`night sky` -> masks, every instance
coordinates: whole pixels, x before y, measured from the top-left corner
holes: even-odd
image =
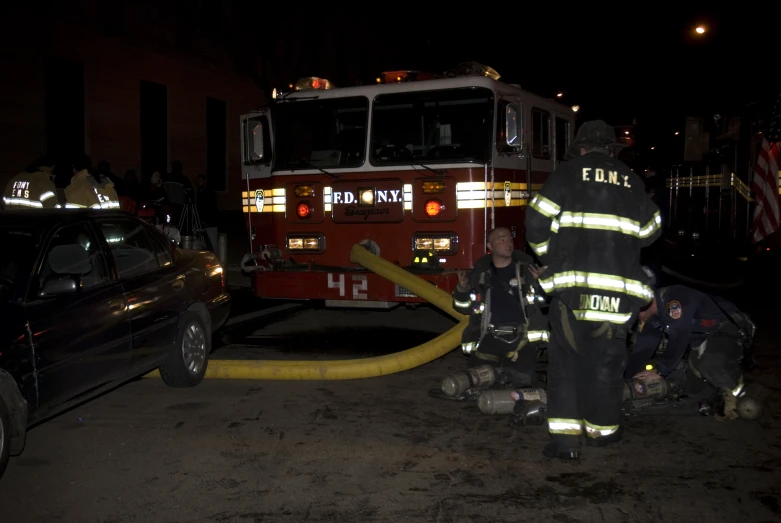
[[[368,10],[323,11],[314,16],[291,15],[264,30],[263,42],[275,44],[273,81],[284,85],[302,76],[319,75],[341,85],[354,85],[357,81],[372,82],[378,71],[411,68],[440,74],[462,62],[475,61],[489,65],[501,73],[503,82],[519,83],[526,89],[552,98],[559,91],[564,92],[563,103],[581,105],[580,121],[599,117],[614,125],[628,125],[636,118],[646,145],[653,143],[659,148],[679,149],[674,132],[683,131],[685,116],[731,115],[750,102],[767,103],[781,91],[781,83],[773,77],[779,63],[778,45],[772,46],[780,19],[775,13],[735,9],[723,14],[694,8],[661,10],[634,3],[623,3],[624,9],[590,14],[565,9],[563,4],[551,4],[553,8],[528,8],[526,3],[510,3],[511,10],[489,2],[494,11],[470,11],[442,3],[441,16],[415,14],[416,10],[377,3],[377,14],[365,14]],[[773,69],[760,69],[773,51],[776,57]],[[696,25],[704,25],[708,30],[702,37],[693,32]]]

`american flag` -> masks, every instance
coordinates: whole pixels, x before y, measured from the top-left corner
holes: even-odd
[[[752,190],[755,196],[756,203],[751,234],[753,243],[759,242],[767,236],[778,230],[781,223],[781,214],[779,208],[779,167],[781,163],[781,93],[773,108],[770,124],[767,133],[763,135],[761,151],[755,165],[752,183]]]

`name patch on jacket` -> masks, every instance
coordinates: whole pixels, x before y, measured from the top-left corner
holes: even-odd
[[[619,312],[621,299],[616,297],[609,297],[597,295],[580,294],[580,309],[585,310],[590,310],[606,312]]]
[[[582,181],[592,181],[600,183],[610,183],[616,185],[622,186],[627,188],[631,188],[628,175],[619,175],[617,171],[606,171],[600,168],[582,168]]]

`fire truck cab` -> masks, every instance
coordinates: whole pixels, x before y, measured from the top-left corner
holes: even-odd
[[[327,306],[385,308],[404,302],[423,302],[420,298],[349,261],[351,245],[359,244],[379,256],[408,269],[450,293],[457,283],[456,269],[471,269],[475,261],[486,253],[487,232],[501,225],[511,229],[518,249],[524,249],[524,211],[530,197],[562,159],[574,132],[575,110],[500,81],[496,70],[470,62],[441,77],[415,71],[391,71],[378,76],[376,85],[338,88],[325,78],[310,77],[299,80],[288,93],[275,92],[269,107],[242,116],[243,209],[249,227],[251,254],[245,257],[245,268],[252,271],[253,291],[262,298],[326,300]]]

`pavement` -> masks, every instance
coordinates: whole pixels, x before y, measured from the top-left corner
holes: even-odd
[[[363,380],[337,381],[274,381],[206,380],[193,389],[170,389],[157,379],[139,379],[31,429],[24,454],[13,459],[0,484],[2,523],[75,522],[125,523],[256,522],[539,522],[769,522],[781,519],[781,423],[778,336],[780,306],[757,308],[759,366],[746,380],[769,398],[762,420],[721,422],[696,415],[696,405],[684,402],[668,409],[636,411],[626,418],[624,441],[603,449],[585,448],[582,464],[572,465],[546,460],[540,452],[548,438],[544,427],[511,428],[506,417],[481,415],[475,405],[429,398],[426,393],[444,376],[464,367],[464,357],[457,351],[423,366],[399,374]],[[312,305],[257,301],[246,291],[237,291],[233,318],[246,317],[216,334],[214,358],[323,359],[367,356],[405,349],[438,335],[454,322],[434,309],[380,311],[328,310]]]

